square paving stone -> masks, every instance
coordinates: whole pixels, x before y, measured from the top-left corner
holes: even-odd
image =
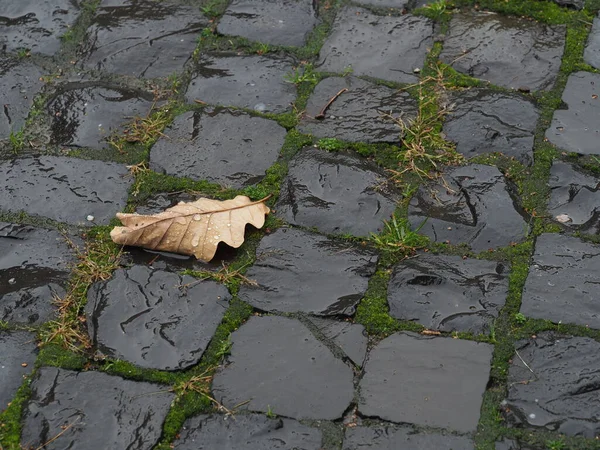
[[[20,443],[26,448],[37,448],[41,445],[50,450],[70,448],[81,448],[83,443],[85,448],[90,450],[113,449],[152,449],[161,436],[163,423],[175,395],[170,392],[162,385],[128,380],[98,372],[76,372],[57,368],[43,367],[37,373],[31,386],[32,396],[25,408],[23,429]],[[60,433],[60,438],[48,442]]]
[[[289,223],[297,226],[314,227],[323,233],[334,234],[348,233],[357,236],[367,236],[382,229],[384,220],[388,220],[394,212],[397,204],[401,199],[400,192],[387,180],[383,170],[355,154],[346,152],[328,152],[310,147],[302,150],[290,161],[288,174],[282,185],[280,197],[276,207],[277,214]]]
[[[277,159],[285,140],[286,130],[274,121],[242,113],[219,110],[201,112],[188,112],[178,116],[172,126],[164,132],[164,136],[151,148],[150,163],[152,169],[176,176],[187,177],[197,180],[205,180],[225,186],[239,188],[259,182],[264,176],[266,171]]]
[[[561,109],[555,110],[552,122],[545,135],[548,140],[561,149],[581,154],[600,155],[600,148],[598,144],[600,137],[600,122],[597,118],[600,114],[600,75],[586,72],[577,72],[570,75],[562,95],[563,102],[567,105],[567,109]]]
[[[208,24],[208,20],[196,8],[161,2],[131,0],[119,6],[105,6],[98,9],[92,25],[89,29],[87,40],[82,51],[86,55],[83,59],[85,67],[118,74],[149,78],[168,76],[182,70],[184,65],[190,58],[196,47],[198,34]]]
[[[6,181],[0,188],[0,210],[14,212],[24,211],[29,214],[43,216],[61,222],[78,225],[107,224],[126,204],[129,188],[133,181],[124,165],[108,162],[51,156],[43,156],[35,158],[24,158],[0,163],[0,178]],[[91,214],[93,221],[87,219]]]
[[[4,331],[0,330],[0,414],[4,411],[15,395],[26,377],[32,372],[37,354],[37,347],[34,334],[24,331]]]
[[[469,89],[453,94],[449,100],[454,106],[446,118],[443,129],[447,139],[457,144],[456,150],[468,158],[489,153],[501,153],[509,157],[513,157],[526,165],[531,165],[533,161],[533,155],[534,133],[539,115],[539,111],[532,102],[516,94],[510,94],[484,89]]]
[[[315,327],[317,331],[324,338],[340,348],[351,361],[358,366],[362,366],[367,352],[368,340],[364,326],[347,321],[333,320],[325,319],[317,317],[307,317],[307,320]]]
[[[141,367],[165,370],[183,370],[195,364],[200,360],[227,308],[231,296],[225,287],[212,281],[200,281],[191,277],[138,265],[130,268],[116,270],[111,279],[94,284],[88,293],[88,302],[85,309],[90,336],[94,345],[103,353],[114,358],[127,360]]]
[[[79,13],[78,1],[72,0],[0,0],[0,50],[11,52],[15,52],[20,49],[27,49],[35,53],[46,55],[52,55],[59,50],[61,42],[61,35],[65,34],[74,23]]]
[[[347,67],[351,67],[355,76],[367,76],[400,83],[413,83],[419,80],[414,71],[422,68],[429,48],[433,45],[433,22],[426,18],[409,15],[397,16],[377,16],[365,9],[356,7],[345,7],[338,14],[333,25],[332,32],[322,47],[317,65],[321,71],[342,73]]]
[[[272,419],[263,415],[253,414],[236,414],[234,418],[217,415],[200,415],[187,420],[174,443],[175,447],[180,450],[273,450],[277,449],[304,450],[321,450],[322,434],[320,430],[303,425],[291,419],[279,418]]]
[[[408,333],[397,333],[383,340],[370,352],[365,365],[365,373],[359,385],[360,395],[358,410],[361,415],[397,422],[449,429],[463,433],[476,431],[483,397],[488,380],[493,350],[492,345],[456,339],[425,336]]]
[[[592,29],[588,38],[587,44],[584,51],[584,61],[588,64],[596,68],[596,69],[600,69],[600,15],[594,19]]]
[[[231,334],[232,347],[228,363],[214,375],[212,388],[215,398],[228,408],[249,401],[243,407],[251,411],[268,412],[295,419],[330,420],[340,419],[349,406],[354,394],[352,369],[334,356],[324,344],[318,341],[302,323],[295,319],[273,316],[258,317],[254,315],[238,330]]]
[[[245,284],[240,287],[239,298],[264,311],[291,312],[304,312],[322,316],[353,315],[357,304],[362,298],[368,286],[369,277],[374,273],[378,258],[373,252],[329,239],[323,236],[301,230],[282,228],[262,239],[257,250],[257,258],[255,264],[247,271],[246,276],[257,283],[257,286]]]
[[[551,170],[549,184],[551,191],[548,209],[554,218],[567,225],[576,227],[582,231],[600,234],[600,177],[586,173],[577,169],[573,165],[560,161],[554,161]]]
[[[245,37],[253,41],[276,45],[301,47],[305,44],[308,36],[318,21],[313,7],[315,3],[310,0],[233,0],[219,21],[217,31],[222,34]]]
[[[131,122],[134,117],[146,117],[153,105],[151,98],[144,94],[117,88],[109,88],[89,86],[82,88],[77,87],[64,90],[51,100],[48,106],[48,112],[51,117],[51,144],[79,147],[104,148],[109,146],[107,139],[114,133],[122,133],[124,125]]]
[[[518,342],[516,346],[517,353],[511,360],[508,377],[508,392],[506,400],[502,402],[503,409],[509,423],[516,426],[534,427],[558,432],[563,434],[597,439],[600,434],[600,403],[598,396],[598,386],[600,386],[600,343],[590,338],[582,337],[556,336],[549,332],[539,333],[536,338]]]
[[[571,323],[600,329],[600,245],[595,245],[570,236],[558,234],[542,234],[536,241],[533,259],[522,295],[521,312],[529,317],[550,320],[554,322]]]
[[[3,108],[3,112],[0,116],[0,139],[6,139],[13,133],[17,133],[24,125],[35,96],[42,89],[43,83],[40,79],[42,75],[42,71],[34,65],[28,62],[20,62],[12,59],[0,57],[0,104]]]
[[[454,245],[467,244],[476,252],[502,247],[525,240],[528,228],[528,224],[515,208],[515,202],[511,196],[512,190],[499,170],[495,166],[475,165],[447,169],[443,174],[443,183],[435,182],[422,186],[411,200],[409,207],[409,220],[413,229],[421,227],[420,232],[436,242],[447,242]]]
[[[418,432],[410,427],[377,426],[372,428],[362,427],[350,428],[346,430],[344,442],[342,450],[434,450],[438,449],[453,450],[475,450],[474,442],[470,438],[435,432]]]
[[[447,332],[460,331],[479,333],[487,332],[503,306],[508,292],[508,270],[503,263],[472,259],[464,260],[459,256],[451,256],[427,254],[420,254],[415,258],[407,259],[395,266],[388,288],[388,301],[390,308],[390,315],[399,319],[415,321],[428,328]]]
[[[564,48],[566,30],[565,26],[551,26],[538,23],[531,20],[486,12],[476,13],[455,14],[450,23],[450,31],[444,43],[444,48],[440,56],[441,61],[452,66],[457,71],[476,78],[486,80],[496,85],[513,89],[522,88],[530,90],[546,90],[552,88],[559,70]]]
[[[296,97],[296,88],[294,84],[285,81],[284,77],[293,71],[290,60],[269,58],[261,56],[237,56],[229,54],[210,54],[202,57],[185,95],[186,101],[193,104],[196,100],[209,104],[245,108],[267,113],[281,113],[291,110],[291,106]]]
[[[400,143],[402,132],[401,127],[393,120],[401,120],[406,124],[415,119],[417,112],[417,101],[406,92],[392,89],[353,77],[329,77],[319,83],[309,98],[305,112],[298,127],[299,131],[320,138],[336,138],[346,141],[375,143],[379,142]],[[341,89],[346,89],[327,109],[324,118],[318,117],[322,109]]]

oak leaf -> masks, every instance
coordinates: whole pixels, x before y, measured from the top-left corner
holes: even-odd
[[[237,196],[233,199],[222,201],[203,198],[188,203],[182,202],[158,214],[148,215],[117,213],[117,217],[124,226],[114,228],[109,235],[116,244],[144,247],[148,249],[191,255],[205,262],[210,261],[215,255],[219,242],[223,242],[232,247],[237,248],[244,242],[245,227],[248,223],[259,229],[264,225],[266,215],[271,211],[264,203],[269,197],[254,202],[245,196]]]

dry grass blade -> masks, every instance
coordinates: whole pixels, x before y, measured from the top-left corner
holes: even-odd
[[[254,202],[245,196],[236,196],[233,200],[220,201],[203,198],[189,204],[183,202],[157,215],[117,214],[117,218],[123,223],[124,227],[115,227],[109,234],[115,243],[195,256],[198,259],[208,262],[214,257],[219,243],[223,242],[234,248],[238,248],[243,243],[246,223],[259,229],[264,225],[266,215],[270,210],[264,203],[270,196]]]
[[[214,404],[218,410],[232,416],[234,415],[234,411],[229,409],[210,395],[210,385],[212,381],[215,367],[210,367],[201,374],[194,376],[178,385],[172,389],[179,395],[184,395],[189,392],[194,392],[204,397]]]

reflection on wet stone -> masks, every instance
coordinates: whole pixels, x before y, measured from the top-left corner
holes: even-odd
[[[17,133],[24,125],[35,96],[42,89],[43,83],[40,79],[42,75],[42,71],[34,65],[28,62],[20,62],[8,58],[0,57],[0,105],[3,109],[0,113],[0,139],[8,138],[13,133]]]
[[[411,201],[409,208],[409,220],[414,230],[422,225],[420,232],[436,242],[448,242],[453,245],[468,244],[475,252],[506,246],[514,242],[521,242],[526,237],[528,225],[524,218],[517,212],[504,177],[496,167],[481,165],[470,165],[462,167],[447,169],[443,175],[444,185],[437,181],[421,187]]]
[[[432,450],[439,449],[462,450],[475,450],[474,442],[470,438],[428,431],[429,432],[419,433],[411,427],[395,427],[387,425],[388,426],[379,426],[371,428],[363,427],[350,428],[346,430],[344,442],[342,450],[361,450],[365,449],[378,450],[397,450],[401,449],[412,450]]]
[[[365,373],[360,383],[360,398],[358,410],[361,415],[380,418],[384,420],[440,428],[446,428],[463,433],[476,431],[484,393],[488,382],[493,346],[476,342],[449,338],[424,336],[411,333],[396,333],[383,340],[370,352],[365,365]],[[460,415],[456,412],[460,404]]]
[[[332,320],[315,317],[306,318],[315,326],[318,331],[326,339],[331,341],[337,346],[358,366],[362,366],[366,355],[367,349],[368,339],[365,332],[365,328],[361,325],[346,321]]]
[[[508,268],[501,263],[472,259],[464,260],[459,256],[450,256],[427,254],[420,254],[415,258],[408,259],[396,265],[388,287],[388,302],[390,306],[390,315],[403,320],[415,321],[429,328],[448,332],[457,331],[471,332],[476,334],[486,332],[504,304],[508,289]]]
[[[483,89],[469,89],[453,94],[449,100],[453,106],[452,111],[446,117],[443,130],[447,139],[457,143],[456,150],[468,158],[488,153],[501,153],[509,157],[513,157],[526,165],[531,165],[533,161],[533,153],[534,133],[539,114],[538,110],[532,102],[516,94],[509,94]]]
[[[250,40],[268,44],[300,47],[304,45],[309,34],[318,21],[311,0],[233,0],[220,20],[217,29],[220,34],[245,37]]]
[[[600,123],[597,119],[600,115],[600,74],[584,72],[577,72],[570,75],[562,95],[563,102],[567,105],[567,109],[559,109],[555,110],[552,122],[545,135],[548,140],[561,149],[581,154],[600,155],[600,148],[598,144],[600,137]]]
[[[52,55],[58,51],[61,43],[60,36],[67,32],[74,23],[79,13],[78,2],[73,0],[0,0],[0,50],[14,52],[20,49],[29,49],[33,53],[37,53],[45,55]]]
[[[524,18],[518,18],[485,12],[477,13],[454,14],[450,24],[450,31],[444,43],[444,47],[439,59],[460,72],[473,77],[489,81],[496,85],[514,89],[526,87],[531,90],[546,90],[552,88],[559,70],[564,47],[566,29],[564,25],[558,26],[543,25]]]
[[[424,63],[427,51],[433,44],[433,22],[426,18],[409,15],[397,16],[377,16],[365,9],[347,6],[339,12],[334,23],[332,31],[322,47],[317,65],[320,71],[342,73],[350,66],[355,76],[369,76],[399,83],[412,83],[418,81],[418,76],[414,74],[415,69],[421,69]]]
[[[229,106],[252,109],[263,113],[282,113],[289,110],[296,97],[296,89],[294,84],[285,81],[284,77],[292,72],[292,62],[285,59],[274,59],[261,56],[237,56],[229,54],[210,54],[202,57],[186,93],[186,101],[191,104],[197,101],[214,105]]]
[[[242,407],[251,411],[264,412],[271,411],[275,414],[296,419],[331,420],[339,419],[351,403],[353,396],[353,372],[351,368],[335,357],[325,345],[318,341],[302,323],[295,319],[273,316],[258,317],[254,316],[231,335],[232,345],[228,363],[214,377],[212,388],[215,398],[228,408],[250,401]]]
[[[600,15],[594,19],[592,29],[588,38],[587,44],[584,51],[584,61],[595,68],[600,70]]]
[[[54,283],[50,283],[39,287],[29,288],[24,288],[10,293],[2,294],[4,287],[0,283],[0,321],[31,325],[39,325],[47,321],[56,317],[57,313],[55,306],[53,304],[57,299],[64,298],[66,292],[61,286]],[[23,274],[25,277],[35,276],[35,270],[29,270]],[[65,282],[67,277],[65,273]]]
[[[393,121],[398,120],[408,123],[416,118],[417,108],[417,101],[406,92],[371,83],[355,77],[329,77],[319,83],[309,98],[306,108],[298,128],[301,132],[312,135],[318,138],[336,138],[346,141],[375,143],[380,142],[399,143],[402,132],[399,124]],[[347,89],[327,108],[323,118],[319,116],[325,105],[342,89]]]
[[[122,133],[124,125],[131,122],[132,118],[138,116],[146,117],[152,106],[152,99],[141,97],[141,93],[115,88],[93,87],[75,88],[64,90],[49,103],[48,110],[52,120],[51,129],[51,143],[58,145],[64,145],[80,147],[101,148],[108,147],[107,139],[114,133]]]
[[[277,214],[289,223],[294,225],[317,228],[320,232],[334,234],[348,233],[358,236],[367,236],[371,233],[377,233],[383,226],[383,221],[390,218],[401,198],[400,192],[388,181],[384,172],[374,164],[352,153],[340,152],[331,153],[310,147],[300,151],[289,164],[288,174],[282,185],[280,198],[276,206]]]
[[[273,121],[238,112],[218,111],[188,112],[176,118],[172,126],[163,132],[163,137],[151,148],[150,159],[151,168],[174,176],[187,177],[197,180],[205,180],[225,186],[239,188],[256,183],[264,176],[266,170],[276,161],[286,136],[286,130]]]
[[[42,367],[37,373],[31,386],[32,392],[31,400],[26,404],[23,430],[21,440],[23,446],[37,448],[42,445],[48,449],[81,448],[84,442],[87,449],[144,449],[153,448],[161,436],[163,422],[175,395],[160,385],[137,381],[127,380],[95,371],[79,372],[55,368]],[[48,441],[61,433],[60,438],[47,445]],[[66,426],[70,426],[68,432],[63,432]]]
[[[573,165],[560,161],[554,161],[551,170],[549,184],[551,191],[548,210],[555,219],[563,223],[577,227],[582,231],[600,234],[600,180],[598,176],[590,175],[576,169]]]
[[[567,235],[555,234],[542,234],[536,241],[533,259],[522,295],[521,312],[530,317],[564,323],[571,323],[600,329],[600,251],[600,246]]]
[[[43,216],[61,222],[77,225],[107,224],[126,204],[128,190],[133,181],[125,166],[116,163],[50,156],[42,156],[38,158],[24,158],[0,163],[0,179],[5,180],[5,185],[0,186],[0,210],[15,212],[23,210],[29,214]],[[93,221],[88,220],[87,216],[93,216]]]
[[[283,449],[306,450],[321,450],[322,434],[320,430],[303,425],[293,420],[284,418],[268,418],[263,415],[255,414],[237,414],[234,419],[221,415],[199,415],[187,420],[174,443],[175,447],[180,450],[266,450]]]
[[[104,6],[98,9],[92,25],[88,31],[88,37],[83,52],[87,55],[84,59],[85,67],[125,75],[149,78],[156,77],[165,77],[182,70],[184,65],[191,57],[197,43],[197,36],[208,23],[207,19],[202,16],[197,8],[177,5],[161,2],[132,0],[117,6]]]
[[[281,228],[272,234],[265,236],[258,247],[256,263],[246,272],[246,277],[256,282],[259,286],[241,285],[239,293],[239,298],[264,311],[291,312],[300,311],[322,316],[351,315],[355,312],[355,308],[367,289],[369,277],[374,273],[378,257],[373,252],[344,243],[334,241],[320,235],[296,229],[285,229]]]
[[[513,425],[540,428],[573,436],[596,437],[600,434],[600,403],[598,399],[598,391],[600,384],[600,343],[590,338],[582,337],[559,336],[548,332],[542,332],[534,338],[516,343],[516,349],[519,355],[512,358],[508,378],[508,395],[502,406],[509,423]]]
[[[143,266],[134,266],[128,269],[118,269],[110,280],[97,283],[89,290],[86,313],[90,336],[100,351],[108,356],[129,361],[141,367],[165,370],[182,370],[194,365],[200,360],[227,308],[230,295],[225,287],[212,281],[200,281],[194,278],[160,270],[156,270]]]
[[[24,381],[24,377],[29,375],[33,369],[37,354],[37,348],[35,340],[35,334],[24,331],[0,331],[0,414],[4,411],[13,398]]]

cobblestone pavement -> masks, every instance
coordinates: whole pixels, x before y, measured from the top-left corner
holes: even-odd
[[[236,450],[483,449],[487,450],[600,449],[600,27],[600,0],[466,0],[444,1],[412,0],[180,0],[0,0],[0,449],[179,449]],[[236,250],[221,245],[213,262],[114,245],[109,236],[117,212],[154,213],[201,196],[225,200],[241,193],[256,201],[268,196],[272,212],[262,230],[247,228],[245,245]]]

